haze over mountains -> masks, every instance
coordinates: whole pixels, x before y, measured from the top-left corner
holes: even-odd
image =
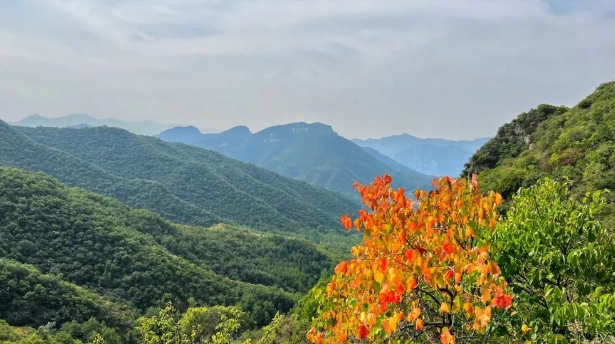
[[[407,134],[402,134],[375,139],[353,139],[352,141],[363,147],[368,147],[376,150],[380,153],[409,168],[422,173],[430,175],[443,176],[457,176],[461,173],[463,166],[468,160],[489,138],[480,138],[473,140],[464,140],[458,141],[433,138],[421,138]]]
[[[86,114],[74,114],[62,117],[49,118],[38,115],[31,115],[11,125],[33,127],[82,128],[96,126],[104,126],[122,128],[139,135],[156,136],[170,142],[179,142],[217,151],[229,157],[261,166],[286,176],[350,195],[354,192],[346,188],[332,187],[337,179],[345,181],[344,177],[328,176],[323,170],[331,170],[333,166],[323,167],[331,162],[321,157],[321,161],[308,161],[301,165],[284,157],[276,157],[284,151],[289,155],[293,155],[293,148],[284,145],[290,143],[301,145],[296,141],[289,141],[290,136],[283,133],[284,130],[304,130],[298,128],[311,126],[311,133],[304,132],[303,140],[312,135],[337,135],[330,126],[320,123],[309,124],[302,122],[269,127],[253,134],[247,126],[238,126],[222,132],[210,128],[202,129],[193,126],[159,123],[151,121],[128,122],[112,118],[98,119]],[[458,141],[445,139],[421,138],[407,134],[403,134],[374,139],[351,139],[360,146],[374,149],[366,152],[375,159],[397,173],[400,184],[410,188],[425,185],[424,181],[434,176],[448,175],[453,176],[459,175],[466,161],[488,138]],[[272,148],[272,143],[284,140],[283,148]],[[319,171],[311,170],[310,163],[320,163]],[[340,171],[341,176],[348,173]],[[265,142],[269,143],[266,148]]]
[[[9,124],[20,126],[33,127],[43,126],[44,127],[72,127],[79,128],[91,126],[107,126],[111,127],[122,128],[139,135],[155,135],[164,130],[177,126],[179,124],[167,124],[150,121],[124,121],[112,118],[103,119],[95,118],[86,114],[73,114],[65,116],[52,118],[37,115],[32,115],[14,123]]]
[[[217,151],[229,157],[265,168],[294,179],[305,181],[311,184],[342,193],[350,197],[358,197],[357,192],[352,188],[353,182],[368,183],[376,176],[387,173],[392,174],[395,186],[402,186],[409,190],[428,187],[433,177],[414,171],[380,155],[373,151],[368,152],[349,140],[338,135],[331,126],[320,123],[310,123],[301,122],[269,127],[253,134],[247,127],[239,126],[217,134],[202,134],[196,127],[178,127],[164,131],[158,137],[167,141],[183,143]]]

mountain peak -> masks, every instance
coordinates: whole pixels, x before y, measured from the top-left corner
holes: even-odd
[[[87,114],[71,114],[64,117],[67,119],[70,119],[80,121],[86,121],[99,120]]]
[[[248,127],[246,126],[235,126],[221,133],[230,134],[252,134],[252,133]]]
[[[159,134],[155,136],[155,137],[171,142],[194,142],[199,140],[203,135],[197,127],[191,126],[177,126],[172,128],[165,130]]]
[[[305,133],[314,134],[337,134],[330,125],[327,125],[320,122],[306,123],[308,122],[296,122],[292,123],[274,126],[264,129],[256,134],[263,135],[273,135],[280,134],[284,135],[289,134],[307,134]]]
[[[201,134],[200,130],[197,128],[193,126],[177,126],[166,130],[161,133],[161,135],[165,133],[174,133],[188,135],[197,134]]]

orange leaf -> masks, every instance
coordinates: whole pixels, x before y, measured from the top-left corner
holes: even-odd
[[[407,320],[410,322],[414,321],[415,320],[419,317],[421,313],[421,309],[417,307],[415,307],[408,316]]]
[[[439,310],[442,313],[450,313],[450,307],[448,303],[449,302],[443,302]]]
[[[500,205],[502,202],[502,198],[501,194],[497,193],[495,195],[495,201],[496,205]]]
[[[455,344],[455,337],[450,333],[448,328],[446,327],[445,326],[442,330],[440,339],[442,344]]]
[[[463,304],[463,308],[466,313],[468,316],[472,316],[473,312],[473,308],[471,303],[467,302]]]
[[[336,275],[337,274],[341,274],[342,275],[346,274],[347,270],[348,264],[346,261],[342,261],[342,262],[338,264],[335,270]]]
[[[341,219],[341,222],[342,226],[348,230],[350,230],[352,225],[352,221],[348,215],[344,214]]]
[[[421,320],[420,318],[416,320],[415,324],[415,328],[418,332],[419,331],[423,329],[423,323],[424,325],[422,318]]]

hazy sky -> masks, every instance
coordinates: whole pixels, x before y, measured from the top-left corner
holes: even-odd
[[[542,102],[573,105],[601,83],[615,79],[615,0],[359,0],[0,0],[0,119],[14,121],[34,113],[50,117],[84,112],[97,117],[193,124],[202,128],[226,129],[236,125],[246,125],[255,131],[271,125],[300,121],[328,123],[346,137],[377,137],[405,132],[423,137],[470,138],[494,135],[499,126]]]

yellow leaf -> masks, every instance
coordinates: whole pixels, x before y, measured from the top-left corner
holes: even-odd
[[[443,302],[441,305],[440,310],[441,313],[450,313],[450,307],[448,303],[447,302]]]

